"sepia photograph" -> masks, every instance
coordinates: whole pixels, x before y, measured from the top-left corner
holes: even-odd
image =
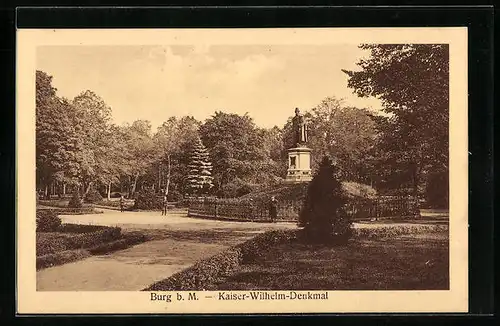
[[[119,312],[193,312],[239,311],[288,311],[292,309],[328,311],[397,311],[432,310],[426,294],[437,310],[467,309],[467,197],[466,140],[467,93],[466,82],[466,32],[462,29],[437,28],[410,33],[393,29],[288,29],[209,31],[105,31],[25,31],[24,44],[31,54],[18,64],[26,107],[18,106],[21,128],[18,153],[28,158],[20,167],[20,201],[25,200],[18,222],[18,274],[18,286],[24,282],[26,307],[40,311],[118,312],[114,300],[123,300]],[[397,298],[405,293],[421,301],[413,306]],[[140,303],[124,302],[131,291]],[[104,300],[114,306],[107,309],[98,300]]]

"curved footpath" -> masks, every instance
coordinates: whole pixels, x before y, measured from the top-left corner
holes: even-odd
[[[86,224],[117,226],[122,227],[122,232],[141,231],[150,236],[151,240],[127,249],[104,255],[93,256],[79,261],[37,271],[37,291],[135,291],[143,289],[150,285],[192,265],[196,261],[209,257],[222,251],[231,246],[245,241],[259,233],[275,229],[288,229],[297,227],[291,223],[261,223],[221,221],[189,218],[186,213],[181,211],[171,212],[166,216],[162,216],[160,212],[121,212],[103,209],[104,213],[100,214],[76,215],[61,216],[63,223]]]
[[[296,229],[296,223],[264,223],[225,221],[189,218],[186,211],[173,211],[163,217],[160,212],[121,212],[114,210],[102,209],[102,214],[75,215],[61,216],[63,223],[88,224],[122,227],[122,232],[141,231],[149,236],[150,241],[119,251],[104,255],[93,256],[79,261],[37,271],[37,291],[138,291],[177,272],[190,266],[198,260],[210,257],[234,245],[245,241],[262,232],[279,229]],[[354,225],[358,228],[369,228],[382,226],[376,223]]]

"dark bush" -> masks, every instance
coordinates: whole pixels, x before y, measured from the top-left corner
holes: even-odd
[[[449,208],[449,180],[448,173],[443,172],[441,173],[434,173],[429,175],[427,185],[425,191],[425,203],[427,207],[434,208]]]
[[[161,196],[158,196],[154,191],[150,190],[143,190],[139,192],[138,191],[136,201],[135,199],[134,209],[151,210],[161,209],[162,207],[162,203]]]
[[[36,231],[41,232],[55,232],[61,227],[62,223],[61,219],[58,217],[56,213],[50,210],[37,210],[36,215]]]
[[[103,198],[99,192],[94,188],[91,188],[87,194],[85,196],[84,201],[87,203],[95,203],[103,200]]]
[[[169,202],[175,202],[182,201],[183,197],[183,196],[179,191],[175,190],[169,190],[169,194],[168,194],[167,198]]]
[[[345,210],[345,205],[347,202],[347,197],[338,178],[336,169],[332,162],[328,157],[324,157],[319,167],[318,171],[309,184],[304,204],[299,216],[299,226],[303,228],[302,236],[312,242],[328,242],[345,244],[352,234],[351,229],[352,223]]]
[[[70,201],[69,200],[68,207],[71,208],[82,208],[82,201],[78,190],[74,190],[73,194]]]
[[[248,194],[256,190],[258,186],[245,182],[239,179],[237,179],[225,185],[224,185],[217,195],[224,198],[235,198],[243,196]]]
[[[69,251],[64,251],[51,254],[44,255],[36,258],[36,269],[38,270],[71,262],[86,258],[90,256],[90,253],[86,250],[67,250]]]

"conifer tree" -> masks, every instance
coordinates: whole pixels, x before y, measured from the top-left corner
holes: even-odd
[[[203,144],[200,138],[197,138],[193,145],[190,158],[190,162],[188,166],[189,172],[187,179],[187,189],[188,193],[193,194],[205,194],[213,187],[212,166],[209,158],[209,154],[206,148]]]
[[[324,157],[319,167],[318,171],[313,178],[309,185],[304,204],[299,217],[299,226],[303,228],[305,239],[323,242],[345,243],[351,235],[351,222],[345,213],[345,209],[346,197],[343,190],[341,182],[338,180],[335,166],[328,157]]]

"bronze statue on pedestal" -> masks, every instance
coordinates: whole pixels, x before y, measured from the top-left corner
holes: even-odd
[[[293,126],[294,138],[294,146],[301,147],[301,146],[306,144],[308,140],[308,127],[303,115],[300,114],[300,111],[297,107],[295,110],[295,115],[292,121]]]

